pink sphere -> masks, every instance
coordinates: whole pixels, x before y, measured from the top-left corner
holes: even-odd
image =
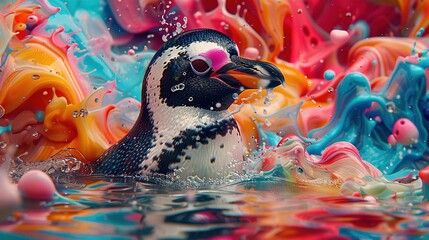
[[[128,51],[128,55],[132,56],[135,55],[135,51],[133,49],[129,49]]]
[[[24,198],[35,200],[52,200],[53,196],[56,191],[54,184],[51,178],[45,173],[39,170],[30,170],[23,175],[18,182],[18,189],[21,193]]]
[[[407,146],[415,144],[418,142],[419,134],[417,127],[408,119],[406,118],[401,118],[396,121],[393,127],[392,133],[397,142],[403,145]]]
[[[388,138],[387,140],[388,142],[391,146],[395,146],[397,142],[397,141],[393,134],[391,134]]]
[[[331,39],[333,43],[340,45],[343,44],[348,41],[350,37],[348,32],[343,30],[335,30],[337,29],[330,31],[330,39]]]
[[[244,50],[243,57],[251,59],[255,59],[254,60],[258,58],[260,53],[258,49],[253,47],[249,47]]]

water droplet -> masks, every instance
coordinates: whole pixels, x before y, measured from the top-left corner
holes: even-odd
[[[303,13],[302,12],[302,9],[298,9],[297,12],[299,14]]]
[[[268,106],[270,105],[270,101],[273,97],[273,89],[267,89],[267,94],[264,100],[264,105]]]
[[[220,108],[221,106],[221,102],[220,104],[219,102],[215,104],[216,109],[217,108]]]
[[[5,108],[4,110],[3,106],[0,105],[0,118],[4,116],[5,112]]]
[[[349,12],[348,11],[345,15],[347,16],[345,17],[351,17],[353,15]]]
[[[267,115],[266,114],[268,113],[266,109],[263,109],[263,114]]]
[[[88,115],[88,111],[85,109],[80,109],[79,116],[82,117],[86,117]]]
[[[46,96],[48,93],[47,91],[43,91],[42,95]]]
[[[271,122],[267,119],[264,120],[266,121],[264,121],[266,126],[271,126]]]
[[[185,86],[185,85],[184,83],[180,83],[180,84],[175,85],[171,87],[171,92],[181,91],[184,90]]]
[[[128,55],[131,56],[135,55],[135,51],[133,49],[129,49],[128,51]]]
[[[77,110],[72,112],[72,116],[73,118],[77,118],[79,116],[79,112]]]
[[[239,93],[233,93],[232,98],[235,100],[237,100],[239,95],[237,94]]]
[[[7,143],[3,141],[1,142],[0,143],[0,148],[3,149],[7,147]]]
[[[36,138],[40,136],[40,133],[36,132],[35,132],[31,135],[35,138]]]
[[[394,102],[387,102],[386,104],[386,108],[387,112],[391,113],[395,111],[396,110],[396,106]]]
[[[82,166],[82,162],[78,160],[74,157],[70,156],[68,156],[64,159],[63,160],[63,164],[64,164],[62,168],[61,167],[61,171],[65,173],[69,173],[78,171],[81,167]]]
[[[95,98],[94,101],[96,103],[100,102],[99,101],[99,98]]]
[[[36,74],[33,74],[32,77],[33,80],[37,80],[40,79],[40,76]]]
[[[329,94],[330,93],[334,91],[333,87],[329,87],[328,90]]]

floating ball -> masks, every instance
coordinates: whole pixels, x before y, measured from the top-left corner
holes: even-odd
[[[325,80],[331,80],[335,78],[335,72],[332,70],[327,70],[324,72],[324,76]]]
[[[256,59],[259,57],[259,53],[260,54],[258,49],[253,47],[249,47],[244,50],[243,57],[251,59]]]
[[[413,122],[406,118],[401,118],[396,121],[393,127],[392,134],[398,143],[407,146],[415,144],[418,142],[419,134],[419,132],[417,128],[414,124]]]
[[[133,49],[129,49],[128,51],[128,55],[132,56],[135,55],[135,51]]]
[[[35,200],[51,200],[53,197],[56,190],[53,182],[51,178],[47,174],[42,171],[38,170],[30,170],[23,175],[18,182],[18,189],[24,198]]]
[[[28,15],[27,22],[28,24],[32,25],[37,24],[39,20],[37,16],[35,15],[30,15],[29,17]]]
[[[343,30],[339,30],[335,29],[330,32],[330,39],[331,39],[333,43],[341,45],[342,44],[343,44],[349,40],[350,36],[348,32]]]

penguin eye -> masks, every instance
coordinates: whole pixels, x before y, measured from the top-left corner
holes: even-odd
[[[201,56],[197,56],[190,59],[191,63],[192,70],[198,75],[202,75],[208,72],[212,67],[212,65],[211,60]]]

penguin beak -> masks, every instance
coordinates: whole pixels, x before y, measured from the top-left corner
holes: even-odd
[[[239,89],[244,87],[246,89],[273,88],[281,84],[284,84],[285,80],[281,72],[276,66],[271,63],[241,58],[237,56],[232,56],[231,61],[223,66],[218,70],[212,74],[212,77],[219,79],[231,87]]]

